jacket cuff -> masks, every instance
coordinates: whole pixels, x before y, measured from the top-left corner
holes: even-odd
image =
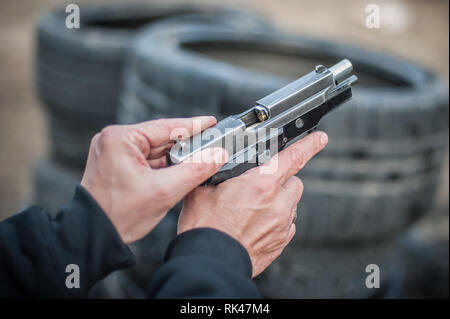
[[[176,257],[194,256],[210,257],[219,259],[236,270],[243,273],[251,278],[252,274],[252,264],[247,250],[235,239],[223,232],[212,228],[199,228],[187,231],[177,236],[170,244],[166,252],[164,259],[165,262]]]
[[[55,249],[56,259],[66,263],[70,260],[79,265],[81,270],[81,278],[89,287],[112,272],[116,270],[132,266],[135,264],[135,257],[131,250],[122,240],[116,229],[108,217],[94,199],[85,188],[80,185],[76,187],[73,199],[66,204],[53,220],[52,226],[61,238],[57,243],[62,247]]]
[[[108,266],[113,270],[133,266],[135,263],[135,257],[130,248],[124,243],[112,222],[96,201],[84,187],[80,185],[78,185],[75,190],[74,199],[73,197],[72,204],[76,207],[75,209],[78,213],[82,212],[88,214],[87,219],[91,219],[92,230],[92,234],[96,234],[96,237],[103,237],[96,240],[104,239],[105,247],[109,247],[107,254],[113,258],[106,258],[107,264],[104,266]]]

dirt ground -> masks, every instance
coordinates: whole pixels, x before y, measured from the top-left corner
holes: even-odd
[[[241,7],[252,9],[266,16],[279,28],[292,32],[319,36],[357,44],[361,46],[377,47],[426,65],[448,79],[449,73],[449,4],[447,0],[411,1],[314,0],[285,0],[281,1],[259,0],[249,0],[241,1],[233,0],[226,3]],[[57,0],[0,0],[0,7],[0,210],[0,220],[13,214],[20,208],[28,204],[31,192],[32,163],[46,154],[48,146],[45,116],[35,96],[33,77],[34,24],[39,15],[53,5],[65,3]],[[381,10],[381,29],[368,29],[364,24],[366,17],[365,8],[368,3],[380,4]],[[443,183],[440,196],[440,201],[448,201],[448,156],[447,165],[442,175]],[[220,0],[194,1],[196,2],[225,4]],[[75,4],[94,1],[70,1]]]

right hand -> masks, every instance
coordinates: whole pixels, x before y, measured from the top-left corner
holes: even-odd
[[[324,148],[328,140],[327,134],[321,132],[314,132],[276,155],[278,162],[277,170],[272,174],[262,174],[264,166],[271,165],[274,158],[262,166],[252,169],[237,177],[228,180],[216,186],[199,187],[192,191],[185,199],[178,223],[178,234],[196,228],[215,228],[229,235],[240,242],[248,251],[253,267],[253,277],[257,276],[279,256],[295,234],[296,230],[295,222],[297,205],[303,192],[303,185],[300,179],[294,175],[316,154]]]

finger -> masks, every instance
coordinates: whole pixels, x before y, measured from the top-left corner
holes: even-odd
[[[303,191],[304,187],[302,181],[296,176],[291,176],[286,182],[286,183],[282,185],[283,193],[282,191],[284,197],[290,202],[291,202],[293,207],[297,207],[297,205],[301,198]]]
[[[96,144],[100,136],[100,133],[96,133],[91,140],[90,147],[91,147]]]
[[[170,142],[169,143],[153,148],[151,148],[148,157],[146,158],[150,160],[154,159],[157,159],[163,156],[165,156],[168,151],[172,148],[173,144],[174,143]]]
[[[94,152],[95,154],[95,150],[94,150],[99,138],[100,134],[101,133],[98,133],[94,135],[91,140],[88,153],[86,160],[86,162],[90,162],[92,157],[95,157]]]
[[[291,225],[293,222],[294,224],[297,218],[297,215],[298,207],[299,206],[295,205],[292,210],[291,212],[290,221]]]
[[[88,157],[91,156],[91,151],[92,153],[93,149],[98,142],[100,135],[100,133],[96,133],[92,138],[90,143]]]
[[[185,138],[201,132],[205,129],[215,124],[217,121],[213,116],[201,116],[197,117],[189,118],[184,118],[162,119],[149,121],[133,125],[131,126],[138,129],[146,136],[151,148],[160,146],[168,143],[175,138],[172,134],[176,134],[175,139],[179,134],[183,138]],[[178,130],[180,134],[177,133]]]
[[[310,159],[324,148],[328,141],[328,136],[323,132],[315,132],[307,136],[291,145],[287,148],[279,153],[273,158],[259,168],[264,170],[264,166],[276,165],[276,168],[274,172],[274,176],[282,185],[286,182],[288,178],[298,173]],[[274,163],[271,161],[277,161]]]
[[[162,156],[162,157],[155,159],[149,160],[147,161],[151,168],[156,169],[158,169],[163,168],[167,166],[167,160],[165,156]]]
[[[288,234],[286,245],[292,240],[295,235],[296,231],[296,227],[295,223],[292,223],[289,229]]]
[[[195,154],[181,163],[176,165],[154,171],[155,177],[158,183],[165,186],[168,191],[171,195],[171,200],[174,204],[186,196],[191,191],[205,181],[219,170],[227,160],[228,158],[227,152],[221,148],[207,148]]]

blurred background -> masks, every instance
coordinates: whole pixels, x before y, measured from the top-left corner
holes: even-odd
[[[49,72],[53,65],[57,68],[68,63],[49,53],[52,43],[46,38],[37,36],[37,21],[47,12],[55,7],[63,7],[67,2],[52,0],[1,0],[0,6],[0,141],[2,149],[0,153],[0,221],[33,203],[54,205],[68,196],[65,188],[70,190],[82,172],[76,154],[82,154],[87,144],[75,145],[74,137],[64,137],[61,128],[65,126],[58,118],[64,117],[64,109],[52,107],[45,95],[51,93],[55,100],[61,99],[49,82],[58,83],[59,72]],[[449,2],[444,0],[394,0],[390,1],[330,0],[286,0],[282,1],[264,0],[230,1],[225,4],[237,9],[247,11],[258,17],[248,28],[256,28],[259,33],[265,33],[264,28],[275,29],[280,32],[345,43],[414,62],[435,74],[444,87],[448,87],[449,65]],[[381,238],[390,238],[385,241],[397,247],[401,247],[396,259],[392,258],[391,268],[399,268],[400,272],[389,275],[396,280],[390,280],[390,289],[379,293],[359,293],[356,289],[346,288],[333,294],[325,293],[326,287],[313,287],[319,292],[309,295],[295,293],[302,287],[302,281],[295,287],[285,286],[286,291],[294,291],[288,294],[277,291],[273,284],[279,274],[289,272],[296,278],[300,278],[309,272],[327,274],[340,272],[339,279],[347,270],[358,269],[364,277],[362,265],[371,262],[371,257],[364,257],[357,267],[351,261],[353,242],[358,255],[361,249],[372,251],[372,243],[377,242],[375,250],[384,250],[375,235],[369,239],[359,235],[352,241],[349,234],[342,242],[342,255],[331,256],[328,252],[331,246],[313,236],[307,240],[299,239],[308,256],[322,256],[299,273],[290,268],[298,262],[288,257],[272,267],[267,276],[261,279],[261,286],[268,297],[448,297],[448,262],[442,266],[441,259],[448,256],[448,122],[443,129],[446,142],[439,146],[438,172],[435,185],[426,204],[433,212],[419,211],[420,217],[427,215],[440,216],[422,226],[418,217],[396,228],[396,235],[380,233]],[[242,52],[234,55],[225,50],[221,52],[207,47],[208,56],[245,68],[247,64],[252,69],[258,68],[267,73],[278,74],[280,69],[287,70],[290,76],[304,74],[304,68],[293,69],[287,60],[270,63],[271,57]],[[97,297],[137,297],[140,293],[126,292],[116,293],[111,291],[121,289],[121,282],[137,280],[134,274],[126,274],[126,279],[114,278],[114,284],[108,283],[104,287],[98,288]],[[446,267],[447,285],[438,291],[429,291],[434,279],[426,278],[427,285],[420,281],[424,272],[431,273]],[[366,6],[372,2],[381,8],[381,28],[368,28],[366,24]],[[145,119],[147,113],[128,109],[123,105],[121,122],[131,122]],[[135,87],[134,81],[128,78],[117,83],[107,83],[102,87],[107,89],[112,88],[119,93]],[[416,250],[434,246],[433,235],[439,237],[439,252],[431,256],[415,255]],[[214,0],[202,1],[165,1],[164,4],[196,4],[200,6],[223,5],[223,1]],[[420,273],[411,274],[411,265],[419,260],[439,259],[439,266],[422,261],[425,270]],[[344,260],[339,267],[317,270],[325,261],[331,259]],[[120,24],[99,21],[97,27],[120,29]],[[315,175],[311,185],[319,189],[322,181],[326,181],[326,177]],[[444,107],[443,115],[448,116],[448,91],[446,106],[444,96],[438,107]],[[126,70],[141,72],[142,79],[147,75],[131,63]],[[111,1],[79,1],[75,4],[106,3],[110,5]],[[64,187],[56,182],[52,191],[46,192],[49,183],[56,178]],[[373,170],[370,166],[361,166],[359,161],[354,167],[362,167],[358,173]],[[249,20],[241,17],[231,24],[245,24]],[[148,89],[161,89],[162,83],[149,84]],[[62,177],[54,172],[58,168],[71,177]],[[86,81],[86,87],[92,88],[88,78],[79,78],[80,83]],[[414,139],[417,135],[412,134],[406,143],[415,144]],[[432,126],[434,118],[426,117],[426,125]],[[49,157],[56,158],[55,165],[45,162]],[[122,94],[121,105],[125,104],[129,95]],[[398,211],[386,209],[386,215],[395,215]],[[37,50],[39,40],[47,47],[41,50]],[[161,31],[172,30],[170,26],[161,25]],[[398,279],[405,277],[418,279],[415,285],[408,279]],[[352,208],[366,210],[371,204]],[[139,10],[135,10],[140,19],[139,26],[143,25]],[[148,270],[136,269],[140,276]],[[259,16],[271,26],[266,27],[266,22],[258,22]],[[194,51],[205,52],[202,48],[194,47]],[[48,78],[47,83],[42,80],[44,72]],[[139,112],[139,116],[126,116],[134,112]],[[89,41],[103,41],[93,36]],[[288,256],[294,256],[296,252],[288,251]],[[319,164],[327,164],[326,157]],[[233,113],[226,109],[221,114]],[[414,249],[410,248],[411,241],[415,243]],[[310,169],[321,170],[319,165]],[[168,95],[176,89],[166,90]],[[436,122],[443,122],[437,115]],[[48,26],[43,22],[41,30]],[[75,50],[68,45],[66,50]],[[329,141],[333,144],[333,133]],[[140,248],[136,246],[137,255]],[[341,265],[344,270],[338,270]],[[65,98],[70,98],[70,93]]]

